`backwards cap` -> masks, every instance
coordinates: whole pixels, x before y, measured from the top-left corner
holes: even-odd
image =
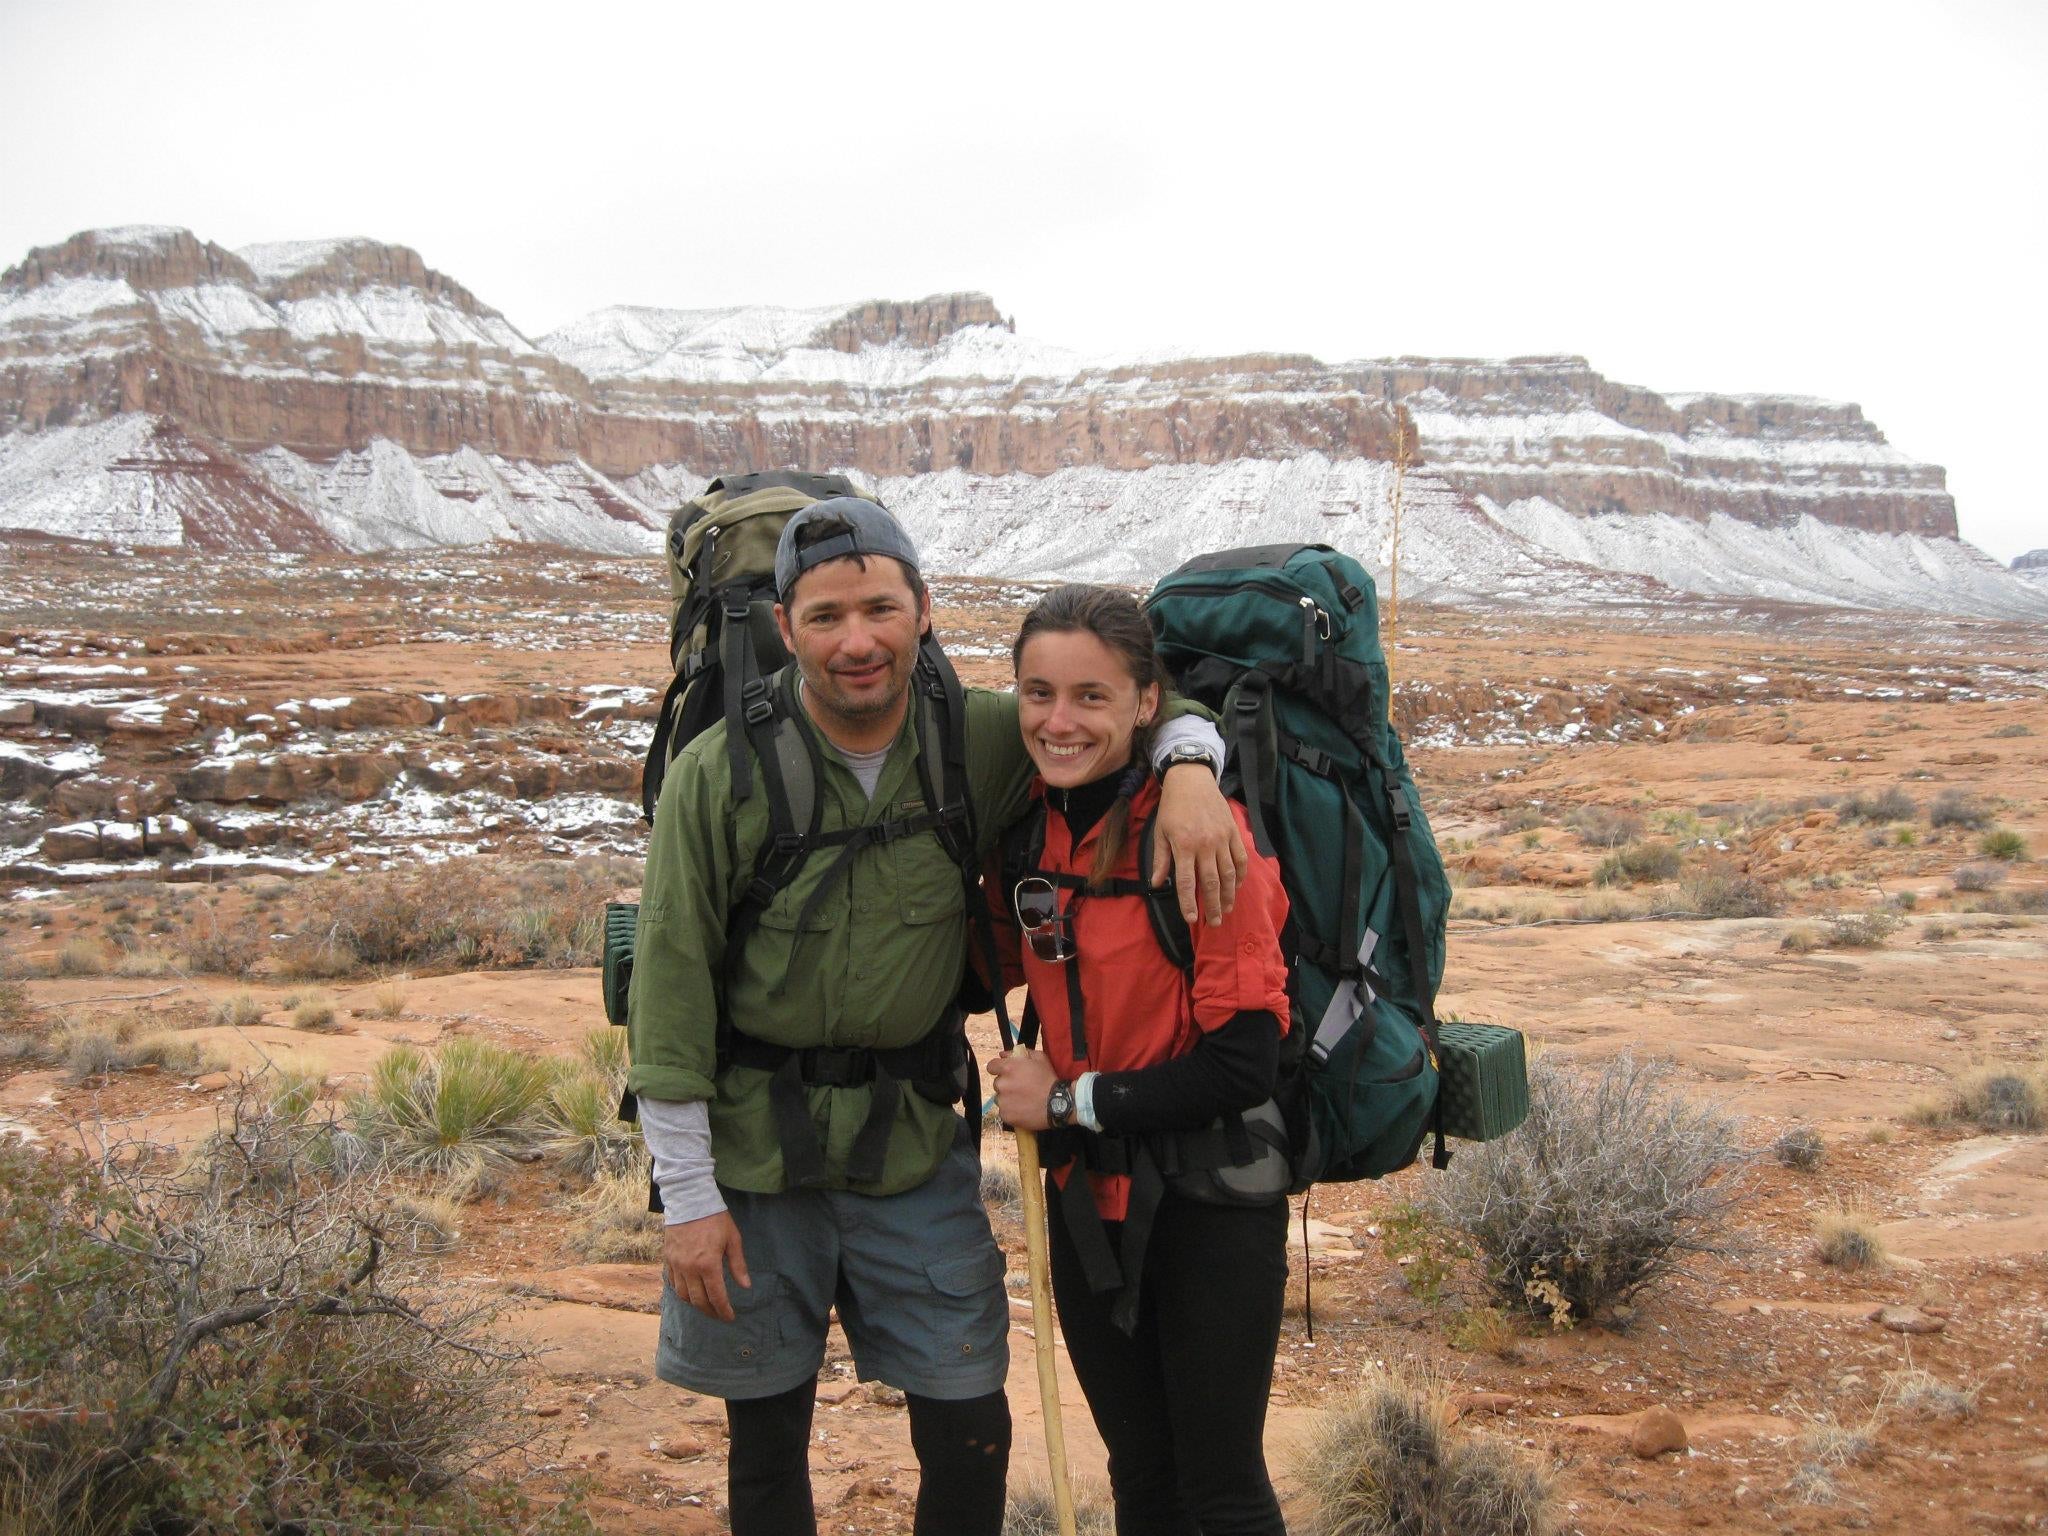
[[[885,556],[900,561],[911,573],[919,573],[919,558],[914,544],[890,512],[873,501],[853,496],[840,496],[813,503],[792,516],[781,533],[773,566],[778,599],[786,603],[797,580],[807,571],[825,562],[850,556]],[[820,522],[839,525],[837,530],[799,548],[798,537],[805,529]]]

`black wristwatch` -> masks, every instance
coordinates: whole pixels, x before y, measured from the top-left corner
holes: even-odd
[[[1049,1093],[1047,1103],[1047,1114],[1049,1126],[1055,1129],[1064,1128],[1071,1125],[1075,1111],[1075,1102],[1073,1086],[1068,1080],[1061,1079],[1054,1082]]]
[[[1215,762],[1211,752],[1204,746],[1194,743],[1183,743],[1174,747],[1165,754],[1160,770],[1161,779],[1169,771],[1175,767],[1198,764],[1214,772]]]

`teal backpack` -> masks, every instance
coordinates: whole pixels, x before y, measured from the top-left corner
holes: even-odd
[[[1286,1125],[1295,1191],[1317,1182],[1379,1177],[1412,1164],[1426,1132],[1435,1129],[1434,1165],[1449,1161],[1438,1098],[1439,1044],[1434,1002],[1444,967],[1449,888],[1440,856],[1388,715],[1389,682],[1372,579],[1357,562],[1325,546],[1281,545],[1229,550],[1192,559],[1159,582],[1145,605],[1161,657],[1182,693],[1216,710],[1229,749],[1224,788],[1244,803],[1259,851],[1277,857],[1291,908],[1283,943],[1290,957],[1293,1016],[1283,1047],[1277,1103]]]

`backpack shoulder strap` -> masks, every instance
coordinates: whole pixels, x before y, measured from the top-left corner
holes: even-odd
[[[1194,968],[1194,952],[1190,929],[1180,909],[1175,883],[1154,887],[1147,877],[1152,865],[1156,816],[1146,820],[1139,839],[1139,876],[1149,920],[1160,949],[1171,962],[1192,980]]]

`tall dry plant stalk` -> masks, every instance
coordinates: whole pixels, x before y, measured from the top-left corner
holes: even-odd
[[[1390,572],[1387,643],[1385,648],[1390,692],[1395,679],[1395,651],[1398,639],[1400,543],[1405,474],[1411,458],[1412,447],[1409,437],[1409,423],[1406,414],[1397,407],[1395,412],[1396,428],[1396,452],[1394,458],[1394,478],[1388,494],[1391,516]]]

